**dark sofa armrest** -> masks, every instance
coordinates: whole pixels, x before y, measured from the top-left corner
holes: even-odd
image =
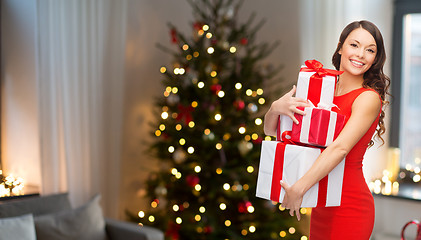
[[[143,226],[141,227],[136,224],[131,222],[127,222],[113,219],[105,218],[106,225],[106,229],[108,236],[109,240],[164,240],[164,236],[163,232],[155,228],[147,226]]]

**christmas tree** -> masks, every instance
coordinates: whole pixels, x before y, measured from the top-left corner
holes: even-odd
[[[186,38],[174,25],[170,24],[171,47],[158,46],[166,51],[172,53],[174,61],[171,65],[160,69],[163,76],[164,96],[157,100],[157,122],[153,123],[153,141],[150,152],[160,161],[161,171],[152,173],[147,182],[147,194],[151,201],[151,207],[140,211],[134,220],[163,229],[167,239],[195,240],[206,239],[222,240],[227,239],[305,239],[297,228],[297,222],[278,204],[255,197],[255,193],[260,152],[260,146],[263,138],[270,138],[263,135],[263,116],[270,102],[269,93],[263,92],[264,84],[275,77],[279,69],[271,67],[261,61],[276,47],[277,43],[256,43],[256,34],[264,21],[254,24],[254,14],[244,23],[238,23],[237,15],[242,2],[234,0],[190,0],[190,4],[193,9],[195,19],[192,25],[193,35]]]

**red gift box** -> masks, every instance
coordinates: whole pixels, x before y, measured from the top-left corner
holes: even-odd
[[[282,202],[285,195],[285,191],[280,184],[280,179],[290,185],[292,185],[306,173],[311,167],[323,150],[320,148],[300,146],[276,141],[263,141],[262,145],[259,169],[257,183],[256,196],[258,197],[277,202]],[[329,174],[320,181],[311,187],[304,195],[301,207],[332,206],[339,206],[341,202],[342,188],[345,161],[341,161]]]
[[[294,114],[299,122],[298,124],[293,124],[291,134],[291,141],[317,146],[326,147],[331,144],[338,135],[343,128],[345,124],[345,116],[332,111],[319,108],[311,107],[298,107],[306,113],[304,116],[299,114]]]

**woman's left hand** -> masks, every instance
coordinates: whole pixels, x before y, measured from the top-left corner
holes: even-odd
[[[293,187],[295,186],[290,186],[286,183],[282,181],[280,182],[282,187],[285,191],[285,195],[282,203],[281,206],[285,208],[290,210],[290,215],[294,217],[294,211],[297,218],[297,220],[300,221],[300,208],[303,198],[303,194],[298,191]]]

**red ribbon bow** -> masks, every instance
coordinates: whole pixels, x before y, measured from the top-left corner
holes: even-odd
[[[327,75],[340,75],[344,72],[330,69],[325,69],[323,68],[323,64],[316,60],[309,60],[305,61],[306,68],[301,69],[307,72],[316,72],[315,75],[316,73],[319,77],[323,77]]]

